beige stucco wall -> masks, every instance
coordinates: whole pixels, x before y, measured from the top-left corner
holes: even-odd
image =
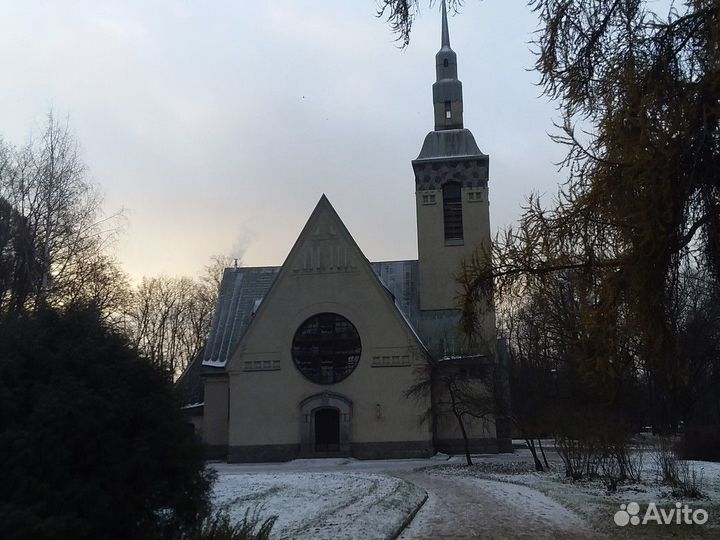
[[[384,288],[378,283],[370,266],[331,215],[324,213],[308,226],[310,230],[294,249],[230,363],[230,411],[229,446],[300,443],[301,429],[300,401],[310,396],[325,391],[341,394],[353,402],[350,443],[405,441],[431,441],[431,423],[421,424],[420,419],[429,405],[429,394],[426,402],[419,404],[403,395],[418,379],[416,368],[427,362],[410,331]],[[291,356],[292,340],[297,329],[308,317],[323,312],[338,313],[352,322],[360,335],[362,351],[358,366],[350,376],[335,385],[320,385],[307,380],[296,368]],[[410,365],[402,367],[372,367],[373,357],[406,357]],[[257,360],[260,366],[274,366],[280,369],[266,371],[249,371]],[[379,404],[381,416],[377,417]]]
[[[436,420],[436,433],[439,440],[462,439],[462,433],[459,422],[452,411],[451,397],[446,386],[441,383],[435,386]],[[494,415],[488,414],[482,417],[466,415],[462,418],[468,437],[472,439],[492,439],[496,438],[495,420]],[[483,396],[492,402],[493,397],[491,389],[481,381],[474,381],[469,384],[477,392],[476,396]],[[467,407],[477,414],[483,413],[482,408],[474,407],[471,404]]]
[[[445,241],[444,228],[442,190],[424,190],[416,192],[418,238],[420,298],[420,309],[425,310],[449,310],[458,308],[458,298],[463,290],[455,279],[460,275],[463,261],[471,261],[475,254],[489,253],[491,247],[488,190],[487,186],[480,188],[461,188],[462,199],[463,239],[462,244],[458,245]],[[481,314],[481,337],[487,341],[487,353],[492,353],[495,337],[496,324],[494,310],[490,309]],[[435,204],[425,204],[422,198],[426,195],[434,195]],[[472,192],[473,200],[469,199]]]
[[[457,297],[461,290],[455,279],[460,272],[462,260],[470,260],[477,250],[487,250],[490,246],[490,235],[488,188],[462,188],[462,212],[464,240],[460,246],[445,242],[444,229],[442,189],[417,191],[416,197],[420,283],[420,307],[424,310],[456,309],[457,305]],[[434,195],[435,204],[424,204],[423,195]],[[479,194],[480,200],[469,201],[470,192]]]

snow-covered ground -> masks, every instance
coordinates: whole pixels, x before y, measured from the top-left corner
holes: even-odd
[[[392,538],[401,529],[405,521],[426,499],[426,491],[408,482],[388,475],[357,472],[327,472],[315,463],[310,463],[302,472],[285,472],[220,474],[214,491],[215,504],[226,508],[233,519],[241,520],[247,512],[257,512],[262,519],[276,514],[277,520],[273,529],[273,538],[350,540],[363,538],[376,539]]]
[[[641,484],[621,485],[616,493],[608,494],[601,481],[573,482],[565,480],[557,453],[547,452],[552,468],[549,472],[535,473],[528,450],[521,450],[513,454],[475,456],[475,467],[466,468],[462,457],[437,456],[427,460],[398,460],[360,461],[352,459],[300,460],[278,464],[213,464],[219,475],[214,502],[227,508],[233,518],[238,519],[257,510],[262,517],[278,515],[272,537],[278,539],[391,539],[417,513],[399,538],[403,540],[493,538],[671,538],[720,538],[720,463],[692,462],[701,474],[708,499],[687,502],[693,507],[706,509],[711,517],[707,525],[701,526],[688,525],[619,527],[612,521],[621,504],[636,502],[644,506],[653,501],[660,507],[671,508],[677,500],[656,480],[654,461],[649,457],[645,460],[643,480]]]
[[[547,496],[578,516],[598,534],[609,537],[646,538],[720,538],[720,463],[704,462],[689,462],[702,475],[703,491],[707,497],[699,500],[686,500],[673,496],[669,487],[660,483],[655,462],[650,452],[643,458],[643,471],[640,483],[621,484],[616,493],[609,493],[601,480],[573,482],[565,477],[562,464],[555,452],[547,452],[552,470],[541,473],[535,472],[527,451],[523,450],[499,460],[496,456],[479,456],[475,458],[475,466],[469,469],[456,463],[425,470],[429,474],[465,478],[472,476],[478,479],[501,482],[503,486],[514,485],[530,488]],[[643,514],[649,503],[655,503],[658,508],[673,509],[676,503],[687,504],[691,509],[703,508],[709,513],[709,521],[704,525],[648,525],[618,527],[613,519],[621,504],[627,505],[632,502],[640,504]]]
[[[547,496],[533,489],[523,486],[473,477],[463,477],[441,474],[430,474],[419,472],[405,477],[425,488],[429,494],[428,500],[405,531],[400,536],[400,540],[473,539],[487,538],[491,539],[576,540],[595,539],[596,535],[583,519]]]

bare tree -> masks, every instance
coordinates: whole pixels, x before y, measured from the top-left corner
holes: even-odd
[[[127,331],[137,346],[151,362],[163,368],[173,377],[178,377],[201,352],[207,340],[220,285],[225,268],[238,262],[238,259],[222,256],[214,256],[206,267],[203,275],[198,278],[183,277],[175,278],[165,276],[146,278],[133,290],[126,315]]]
[[[145,278],[133,293],[131,307],[127,315],[129,323],[128,330],[136,345],[152,363],[162,368],[174,377],[179,375],[202,348],[208,334],[213,306],[212,297],[209,293],[206,285],[187,277],[173,278],[163,276],[152,278]]]
[[[467,357],[465,358],[447,358],[431,362],[420,371],[418,381],[405,392],[406,397],[414,399],[419,402],[432,403],[422,416],[420,421],[437,423],[448,417],[455,421],[462,436],[467,466],[472,464],[470,430],[478,421],[484,430],[489,423],[497,417],[496,401],[493,395],[493,387],[490,366],[481,366],[477,357]]]
[[[385,18],[392,30],[397,36],[397,40],[402,48],[408,47],[410,40],[410,36],[414,21],[420,10],[420,0],[377,0],[377,16],[380,18]],[[462,6],[464,0],[429,0],[430,7],[440,4],[441,1],[445,2],[451,10],[456,11]]]
[[[51,111],[40,137],[19,148],[4,146],[0,155],[0,195],[24,218],[28,233],[33,240],[40,279],[35,282],[30,300],[34,305],[47,304],[57,306],[66,306],[76,302],[93,302],[103,312],[117,310],[116,291],[124,287],[124,277],[108,253],[108,249],[120,227],[122,217],[121,212],[105,218],[102,214],[102,201],[97,187],[88,177],[87,168],[81,157],[78,143],[67,122],[58,122]]]
[[[230,267],[234,266],[236,267],[241,264],[242,258],[240,257],[233,257],[225,255],[215,255],[210,258],[210,263],[206,265],[204,275],[199,279],[207,284],[210,290],[217,296],[225,270]]]

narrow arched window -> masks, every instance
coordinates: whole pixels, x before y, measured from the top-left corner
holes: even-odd
[[[455,182],[447,182],[443,187],[443,203],[444,225],[445,240],[463,241],[462,207],[461,192],[460,184]]]

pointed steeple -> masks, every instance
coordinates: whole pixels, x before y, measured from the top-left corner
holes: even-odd
[[[459,291],[455,277],[464,262],[480,249],[491,247],[487,190],[489,158],[480,151],[472,133],[463,126],[462,83],[458,80],[456,55],[450,45],[446,2],[441,0],[442,22],[441,48],[436,55],[437,80],[433,85],[434,129],[427,134],[418,157],[412,161],[415,182],[418,240],[418,287],[420,312],[435,312],[439,310],[456,310]],[[482,334],[489,336],[485,343],[494,343],[494,313],[488,312],[486,327],[492,330]],[[452,336],[452,322],[437,335]]]
[[[446,4],[445,0],[442,0],[442,32],[441,45],[444,49],[445,47],[450,48],[449,34],[448,27],[447,15]]]
[[[437,81],[433,85],[433,98],[435,114],[435,130],[463,129],[463,120],[462,85],[457,76],[457,60],[456,53],[451,49],[450,45],[446,1],[442,0],[441,6],[442,18],[441,50],[436,54],[436,73]]]

